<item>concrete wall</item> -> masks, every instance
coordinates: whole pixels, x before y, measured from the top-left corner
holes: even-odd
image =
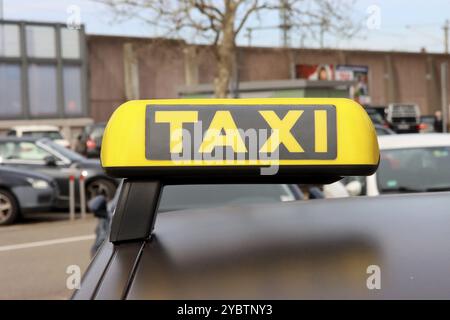
[[[212,83],[214,76],[215,65],[213,53],[208,46],[187,46],[183,42],[160,39],[148,39],[100,36],[88,36],[90,88],[90,112],[95,121],[105,121],[117,106],[127,100],[127,92],[138,92],[141,99],[167,98],[176,98],[179,86]],[[241,47],[239,54],[239,80],[244,81],[279,80],[292,78],[294,64],[338,64],[367,65],[370,71],[369,88],[373,104],[387,104],[391,102],[411,102],[420,104],[423,114],[431,114],[440,107],[440,62],[450,61],[450,56],[442,54],[332,50],[301,49],[291,50],[276,48],[257,48]],[[138,70],[137,81],[125,81],[131,77],[124,70]],[[450,99],[450,86],[447,91]],[[130,54],[130,43],[133,50]],[[130,86],[139,86],[131,89]]]

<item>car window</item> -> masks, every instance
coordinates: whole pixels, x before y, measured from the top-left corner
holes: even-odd
[[[381,158],[379,167],[377,173],[378,187],[381,193],[396,192],[414,192],[440,190],[450,189],[450,147],[428,147],[426,148],[410,148],[390,150],[385,150],[381,152]]]
[[[67,158],[72,161],[83,161],[85,158],[81,155],[73,151],[54,142],[50,140],[39,140],[39,142],[44,144],[57,152],[63,156]]]
[[[0,144],[0,157],[5,160],[44,160],[47,156],[52,156],[50,153],[31,142],[4,142]]]
[[[62,139],[64,139],[63,138],[60,132],[56,131],[27,131],[23,132],[23,134],[24,137],[44,138],[48,138],[53,140]]]
[[[260,185],[244,184],[237,185],[231,184],[229,185],[213,185],[165,186],[162,192],[158,211],[163,212],[168,211],[197,208],[222,206],[231,204],[254,203],[269,203],[285,201],[292,201],[297,199],[287,185],[279,184],[264,184]]]
[[[82,132],[83,135],[86,136],[88,135],[92,128],[92,127],[93,126],[89,125],[85,127]]]
[[[384,122],[384,120],[382,116],[377,112],[368,112],[369,116],[374,124],[383,124]]]
[[[385,128],[376,127],[376,134],[379,135],[386,135],[388,134],[387,130],[383,129]]]
[[[95,139],[100,138],[104,135],[103,134],[105,127],[103,126],[95,126],[90,134],[91,139]]]
[[[434,123],[435,119],[432,115],[431,117],[429,116],[425,116],[421,117],[421,122],[425,123],[432,124]]]

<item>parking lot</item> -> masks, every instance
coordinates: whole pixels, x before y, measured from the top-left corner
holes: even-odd
[[[96,219],[90,215],[84,220],[78,219],[72,222],[68,220],[68,214],[50,213],[48,214],[37,214],[25,219],[19,223],[11,226],[2,227],[0,234],[0,263],[2,272],[0,272],[0,299],[66,299],[70,297],[72,291],[66,288],[66,282],[68,275],[66,271],[69,265],[78,265],[83,273],[90,260],[90,248],[93,242]]]

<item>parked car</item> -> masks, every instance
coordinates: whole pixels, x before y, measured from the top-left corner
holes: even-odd
[[[56,126],[42,125],[35,125],[31,126],[16,126],[12,128],[7,132],[7,136],[22,137],[45,138],[51,139],[56,143],[68,148],[70,147],[70,142],[63,137],[60,131],[60,129]]]
[[[419,133],[420,115],[420,110],[418,105],[414,104],[403,104],[393,103],[388,106],[386,113],[387,115],[386,117],[388,122],[391,129],[398,133]]]
[[[21,138],[5,137],[7,138],[0,138],[0,156],[4,165],[17,168],[30,169],[47,175],[54,178],[58,184],[60,193],[55,207],[64,208],[68,206],[69,194],[69,179],[76,171],[75,175],[81,174],[85,179],[87,200],[97,195],[101,194],[110,199],[113,197],[117,186],[116,180],[107,176],[102,169],[99,160],[87,159],[75,152],[59,145],[49,139]],[[78,192],[78,179],[76,182],[76,189]]]
[[[78,137],[75,146],[75,151],[89,158],[99,158],[100,156],[101,146],[103,135],[104,130],[107,123],[97,123],[88,126],[84,129],[82,133]]]
[[[58,188],[55,180],[47,176],[26,170],[22,170],[0,166],[0,225],[5,225],[12,224],[23,215],[32,212],[43,212],[50,209],[54,204],[54,202],[58,195]]]
[[[360,195],[377,196],[381,194],[406,193],[417,193],[439,191],[450,191],[450,134],[430,133],[432,134],[416,134],[383,136],[378,138],[380,149],[380,164],[376,173],[367,177],[345,177],[342,181],[351,195]]]

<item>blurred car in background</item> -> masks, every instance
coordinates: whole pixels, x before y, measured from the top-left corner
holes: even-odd
[[[78,136],[75,145],[75,151],[89,158],[99,158],[101,149],[101,145],[103,136],[104,128],[105,130],[106,123],[97,123],[88,126],[84,128],[83,132]]]
[[[398,133],[419,133],[420,115],[420,109],[418,105],[414,104],[407,104],[393,103],[388,106],[386,113],[386,118],[389,124],[389,127],[394,131]]]
[[[387,135],[396,134],[394,131],[389,128],[385,126],[375,124],[374,126],[376,131],[377,136]]]
[[[68,140],[64,139],[61,133],[59,128],[57,126],[41,125],[33,125],[31,126],[16,126],[12,128],[7,132],[7,136],[20,137],[45,138],[50,139],[56,143],[63,146],[63,147],[70,148],[70,144]]]
[[[431,133],[436,132],[434,127],[435,117],[431,115],[420,116],[419,132],[422,133]]]
[[[373,125],[378,125],[386,127],[388,127],[388,123],[386,119],[386,113],[385,115],[386,106],[376,105],[364,105],[364,109],[367,113],[372,121]]]
[[[28,213],[48,210],[53,207],[58,194],[58,188],[56,182],[51,178],[44,175],[21,169],[22,170],[0,166],[0,225],[5,225],[12,224],[23,215]]]
[[[103,195],[110,200],[113,197],[117,186],[116,180],[111,178],[106,175],[101,167],[99,160],[87,159],[75,152],[59,145],[49,139],[1,137],[0,140],[0,156],[2,159],[2,164],[7,166],[40,172],[54,178],[58,184],[59,190],[60,191],[56,207],[61,208],[67,208],[69,197],[69,178],[75,171],[84,177],[86,186],[86,194],[88,200],[97,195]],[[76,188],[78,193],[78,184]]]
[[[415,134],[382,136],[378,138],[381,156],[380,160],[380,164],[376,173],[367,177],[347,177],[340,181],[346,186],[350,195],[361,195],[376,196],[382,194],[405,193],[442,191],[450,191],[450,134],[430,133],[432,134]]]

